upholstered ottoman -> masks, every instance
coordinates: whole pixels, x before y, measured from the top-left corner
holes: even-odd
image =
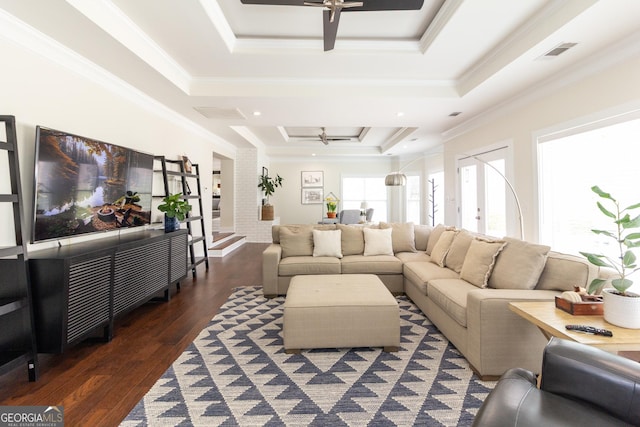
[[[298,353],[301,349],[359,347],[384,347],[384,351],[397,351],[400,343],[400,331],[399,308],[396,300],[377,276],[365,274],[346,274],[344,275],[301,275],[292,277],[284,304],[283,331],[284,348],[287,353]]]

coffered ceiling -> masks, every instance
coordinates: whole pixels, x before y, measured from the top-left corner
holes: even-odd
[[[536,93],[553,80],[562,79],[613,56],[629,43],[639,43],[640,0],[426,0],[420,11],[351,12],[341,14],[335,50],[323,52],[321,8],[293,6],[249,5],[233,0],[0,0],[0,18],[19,20],[107,71],[195,124],[237,146],[263,146],[269,156],[367,156],[400,155],[428,149],[469,128],[499,106]],[[564,42],[577,44],[557,57],[543,56]],[[325,145],[319,137],[324,127],[329,144]]]

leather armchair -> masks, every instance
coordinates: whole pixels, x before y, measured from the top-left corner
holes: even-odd
[[[640,426],[640,363],[582,344],[553,337],[544,350],[540,389],[535,374],[520,368],[511,369],[502,376],[481,407],[473,423],[474,427],[498,427],[581,426]]]

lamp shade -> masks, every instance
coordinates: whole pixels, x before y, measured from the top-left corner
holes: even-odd
[[[388,174],[385,178],[385,185],[388,186],[402,186],[406,185],[406,177],[403,173],[399,172],[395,172]]]
[[[365,210],[368,209],[368,202],[364,201],[362,201],[360,207],[361,210]]]

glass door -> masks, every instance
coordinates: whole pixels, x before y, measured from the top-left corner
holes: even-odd
[[[508,234],[508,210],[512,210],[511,203],[507,203],[507,184],[504,177],[506,173],[506,147],[472,157],[464,157],[458,161],[460,205],[459,210],[460,224],[462,228],[475,232],[497,237],[501,237]]]

